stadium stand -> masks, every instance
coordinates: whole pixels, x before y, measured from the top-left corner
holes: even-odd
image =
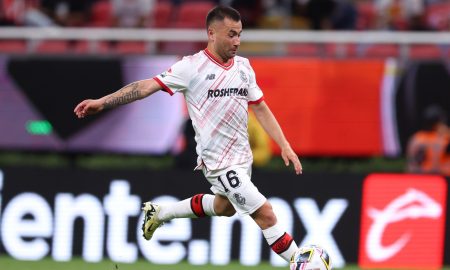
[[[375,28],[376,20],[376,11],[374,5],[370,2],[365,1],[363,2],[358,2],[356,6],[357,8],[358,14],[357,23],[356,28],[357,26],[357,30],[364,30],[371,29]]]
[[[144,42],[134,41],[121,41],[123,42],[118,42],[113,50],[113,52],[120,54],[144,54],[148,53],[148,48],[147,50],[148,45]]]
[[[400,52],[399,51],[399,46],[394,44],[370,44],[366,45],[359,45],[356,50],[357,55],[361,57],[365,56],[368,57],[398,57]]]
[[[444,50],[435,45],[417,45],[409,47],[409,57],[414,59],[429,58],[439,58],[443,56],[444,56]]]
[[[446,2],[445,2],[433,4],[429,6],[428,7],[426,11],[426,22],[429,27],[434,30],[443,31],[449,31],[450,29],[450,2],[448,1]]]
[[[155,6],[153,11],[152,22],[150,26],[156,28],[165,28],[169,27],[172,17],[174,10],[173,6],[170,2],[166,1],[162,1],[164,2],[157,2]]]
[[[112,10],[110,2],[106,0],[101,0],[94,3],[91,8],[91,21],[87,24],[94,27],[111,27],[112,25]]]
[[[0,52],[3,53],[24,53],[27,51],[26,46],[26,42],[22,40],[0,40]]]
[[[296,43],[294,44],[288,44],[287,47],[287,52],[289,55],[302,56],[318,56],[320,52],[319,46],[316,44],[308,44]]]
[[[68,53],[70,52],[70,48],[69,41],[53,40],[41,40],[43,41],[38,41],[34,42],[34,50],[36,53],[43,54],[63,54]]]
[[[187,1],[180,4],[178,8],[178,12],[173,24],[170,26],[177,28],[205,28],[205,16],[208,12],[215,5],[211,2],[207,1],[200,1],[196,2],[192,1]]]
[[[309,42],[286,43],[281,45],[273,43],[267,44],[251,42],[247,44],[243,38],[241,52],[252,54],[278,53],[298,56],[327,57],[398,57],[407,52],[407,56],[411,58],[437,58],[448,55],[449,48],[443,44],[409,44],[406,51],[399,44],[379,43],[370,44],[366,42],[362,44],[354,43],[330,42],[317,44]],[[94,41],[77,39],[77,41],[55,40],[21,40],[14,37],[0,40],[0,53],[25,53],[62,54],[66,53],[139,54],[146,54],[150,52],[156,52],[164,54],[180,54],[201,49],[206,44],[202,42],[186,41],[176,42],[170,41],[148,42],[141,40],[110,41],[106,40],[92,42]],[[162,28],[169,29],[204,29],[205,14],[216,4],[212,1],[200,0],[181,1],[177,3],[169,0],[156,0],[152,9],[151,20],[148,27],[157,29]],[[450,1],[441,1],[426,6],[426,10],[424,18],[429,29],[435,31],[446,31],[450,29]],[[91,6],[89,20],[86,24],[87,27],[113,28],[112,9],[110,0],[95,0]],[[13,21],[17,25],[23,25],[23,18],[27,9],[36,7],[40,1],[34,0],[13,1],[9,0],[1,0],[3,9],[1,13],[6,18]],[[359,31],[376,30],[377,12],[373,1],[356,1],[358,16],[355,30]],[[397,29],[407,29],[405,22],[397,21]],[[296,28],[292,23],[290,27]]]
[[[100,41],[91,41],[81,40],[72,44],[71,52],[73,53],[80,54],[107,54],[111,52],[110,47],[110,42]]]

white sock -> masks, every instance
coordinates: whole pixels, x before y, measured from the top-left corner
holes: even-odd
[[[215,196],[208,194],[198,194],[192,197],[178,202],[173,204],[161,205],[160,211],[158,215],[158,219],[162,221],[168,221],[175,218],[193,218],[209,216],[216,216],[216,213],[214,211],[214,200]]]
[[[214,209],[214,202],[215,196],[210,194],[205,194],[202,198],[202,204],[204,212],[207,216],[217,216]]]
[[[282,230],[280,225],[278,223],[273,226],[262,231],[265,238],[272,249],[275,252],[285,260],[289,262],[293,254],[298,248],[295,242],[291,236],[283,230]]]

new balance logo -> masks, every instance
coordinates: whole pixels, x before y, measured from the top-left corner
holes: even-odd
[[[207,74],[206,79],[207,80],[214,80],[215,78],[215,74]]]

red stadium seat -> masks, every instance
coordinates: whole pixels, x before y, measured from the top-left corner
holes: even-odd
[[[106,54],[110,52],[110,47],[109,42],[105,41],[94,41],[80,40],[75,43],[72,48],[72,52],[78,54]]]
[[[207,1],[194,1],[192,2],[184,2],[179,6],[178,11],[175,22],[173,23],[173,27],[182,28],[205,28],[205,22],[206,16],[209,10],[214,7],[214,3]]]
[[[94,3],[91,8],[91,19],[89,25],[96,27],[111,27],[113,23],[112,20],[112,9],[110,1],[102,0]]]
[[[200,42],[163,42],[159,44],[158,45],[158,51],[163,54],[170,54],[183,55],[192,54],[197,52],[205,48],[206,48],[206,43]]]
[[[427,7],[426,14],[426,21],[428,26],[433,29],[437,30],[446,31],[450,30],[450,2],[442,2],[444,3],[439,3],[430,5]]]
[[[69,53],[70,51],[70,46],[68,41],[60,40],[44,40],[42,41],[38,41],[34,50],[35,53],[54,54],[58,54]]]
[[[380,57],[384,58],[385,57],[397,57],[400,55],[400,51],[398,45],[392,44],[361,44],[356,47],[356,54],[360,57],[376,57],[376,58]]]
[[[375,7],[373,3],[365,1],[366,2],[357,2],[357,12],[358,10],[357,23],[356,28],[359,30],[364,30],[373,29],[375,28],[376,20],[376,16],[377,18]]]
[[[318,56],[320,53],[320,49],[318,44],[293,43],[291,44],[287,44],[286,49],[287,55],[304,56]]]
[[[439,58],[443,56],[443,53],[439,47],[435,45],[414,45],[409,47],[409,57],[412,58],[418,58],[433,59]]]
[[[325,49],[325,54],[330,57],[339,57],[337,58],[346,57],[353,57],[357,55],[356,52],[356,45],[354,44],[342,44],[332,43],[328,43],[324,45]]]
[[[23,20],[24,16],[28,9],[35,8],[39,6],[40,1],[36,0],[19,1],[17,0],[0,0],[0,12],[1,16],[10,21],[16,24],[21,25],[23,24]]]
[[[120,42],[119,42],[113,46],[113,52],[121,54],[145,54],[148,52],[147,49],[147,44],[146,42],[136,41],[122,41]]]
[[[157,2],[153,11],[153,15],[151,16],[152,20],[152,22],[150,26],[156,28],[162,28],[169,27],[172,18],[173,10],[173,5],[169,2]]]
[[[0,40],[0,52],[3,53],[25,53],[27,49],[26,46],[26,42],[22,40]]]

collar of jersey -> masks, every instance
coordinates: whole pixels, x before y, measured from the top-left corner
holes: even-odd
[[[207,48],[203,51],[207,57],[213,62],[219,66],[227,70],[231,68],[233,66],[234,62],[234,58],[231,58],[229,62],[230,63],[225,64],[214,56]]]

